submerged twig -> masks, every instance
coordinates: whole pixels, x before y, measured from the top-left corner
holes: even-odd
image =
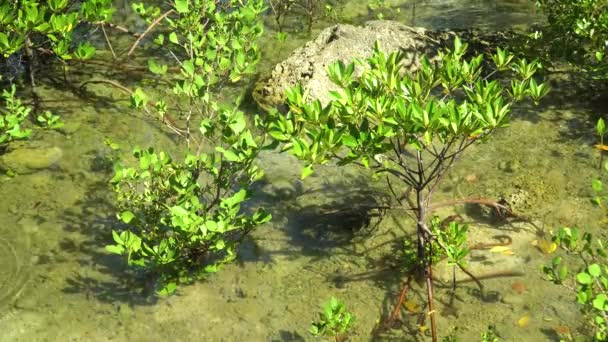
[[[173,11],[175,10],[169,10],[163,14],[151,23],[143,34],[140,35],[131,47],[127,54],[127,56],[131,56],[131,55],[144,37],[157,25],[165,18],[169,15],[175,12]]]
[[[112,45],[108,37],[104,27],[104,26],[103,22],[100,26],[101,26],[102,32],[104,36],[105,40],[112,55],[114,59],[117,59],[117,57],[114,50]]]
[[[407,291],[410,287],[410,284],[413,278],[411,275],[410,276],[409,275],[404,283],[397,302],[391,314],[385,323],[385,327],[390,327],[395,320],[400,317],[400,310],[405,300],[406,295]]]

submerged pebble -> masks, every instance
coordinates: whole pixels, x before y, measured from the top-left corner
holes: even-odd
[[[17,149],[0,156],[0,170],[9,171],[19,174],[27,174],[42,170],[47,169],[57,164],[61,159],[63,155],[63,151],[58,147],[47,148]]]

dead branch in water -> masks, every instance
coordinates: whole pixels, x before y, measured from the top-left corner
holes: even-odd
[[[169,15],[175,12],[173,11],[175,10],[169,10],[163,14],[151,23],[143,34],[140,35],[131,47],[127,54],[127,56],[131,56],[134,51],[144,37],[157,25],[165,18]]]

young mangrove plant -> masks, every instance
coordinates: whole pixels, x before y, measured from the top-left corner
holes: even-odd
[[[572,291],[573,297],[578,303],[582,312],[587,318],[587,324],[586,328],[589,337],[592,337],[594,341],[608,341],[608,248],[608,240],[601,238],[595,238],[588,232],[583,233],[579,229],[566,227],[559,230],[553,237],[553,241],[560,246],[563,251],[569,255],[576,256],[580,261],[577,266],[570,265],[564,261],[564,257],[560,255],[553,257],[551,264],[543,266],[543,272],[549,280],[555,284],[561,285]],[[571,272],[573,266],[575,271]]]
[[[7,143],[13,140],[27,138],[31,134],[31,130],[23,127],[24,122],[28,117],[31,111],[31,108],[24,106],[21,101],[15,96],[16,86],[13,84],[10,89],[3,89],[1,96],[4,103],[2,108],[0,108],[0,153],[3,151]]]
[[[346,308],[345,304],[337,298],[333,297],[323,305],[323,309],[319,314],[319,318],[317,321],[313,321],[310,329],[309,330],[312,335],[316,337],[324,337],[331,338],[333,341],[338,342],[345,341],[349,330],[353,325],[355,318]]]
[[[536,53],[549,60],[555,60],[560,57],[572,63],[585,71],[590,72],[592,77],[604,78],[608,77],[608,65],[605,58],[608,48],[608,1],[604,0],[582,1],[560,0],[540,0],[535,1],[547,18],[547,25],[535,34],[537,43],[533,46],[537,49]]]
[[[586,318],[585,335],[596,341],[608,341],[608,240],[603,236],[595,237],[590,233],[581,231],[577,228],[563,227],[552,237],[553,242],[558,245],[563,253],[554,257],[551,263],[541,268],[547,279],[555,284],[563,286],[572,292],[573,297],[578,303],[582,312]],[[600,179],[593,179],[592,188],[595,194],[592,198],[592,202],[605,210],[605,204],[608,198]],[[565,256],[576,257],[571,261],[566,259]],[[604,171],[608,171],[608,164],[604,164]]]
[[[150,22],[148,33],[156,26],[165,26],[168,37],[163,33],[157,35],[153,42],[163,47],[171,57],[167,60],[149,59],[148,64],[151,72],[172,85],[164,89],[155,89],[156,100],[139,88],[130,92],[133,105],[159,117],[174,133],[183,138],[188,151],[184,160],[174,161],[167,152],[136,148],[133,153],[138,166],[130,168],[128,162],[117,163],[113,184],[118,197],[118,216],[125,226],[113,232],[114,244],[106,248],[110,251],[125,256],[128,264],[158,277],[160,293],[171,293],[179,283],[187,283],[217,270],[218,266],[235,258],[238,245],[251,230],[270,219],[270,215],[262,210],[246,212],[242,207],[250,195],[249,186],[263,175],[261,171],[253,162],[264,144],[262,136],[255,136],[249,128],[245,115],[240,111],[220,104],[214,99],[218,90],[227,82],[236,82],[245,74],[253,72],[260,55],[255,42],[262,32],[260,18],[263,8],[262,0],[242,1],[195,1],[177,0],[168,8],[147,7],[143,4],[133,4],[134,9]],[[168,64],[179,69],[179,73],[167,73]],[[141,40],[137,40],[131,48],[129,54],[133,53]],[[125,88],[112,81],[104,81],[110,84]]]
[[[36,85],[35,64],[37,59],[43,56],[54,57],[63,62],[73,59],[84,60],[93,57],[95,49],[91,44],[85,41],[75,41],[73,33],[76,27],[85,23],[99,26],[104,30],[105,23],[110,20],[114,11],[111,0],[92,0],[80,1],[58,0],[39,1],[33,0],[16,0],[14,1],[3,1],[0,7],[0,53],[6,58],[15,54],[21,54],[24,62],[28,80],[34,101],[34,107],[38,106],[38,97],[35,90]]]
[[[330,93],[330,102],[324,105],[318,100],[309,101],[305,90],[300,86],[287,90],[287,102],[290,110],[285,116],[276,112],[270,116],[269,134],[282,144],[282,150],[290,152],[306,163],[301,177],[311,175],[315,164],[324,164],[336,159],[339,165],[356,164],[372,170],[378,175],[386,175],[388,187],[403,209],[415,213],[418,258],[421,262],[427,289],[428,307],[433,340],[438,341],[434,314],[432,272],[433,246],[437,245],[453,256],[457,267],[463,251],[459,249],[449,250],[429,226],[430,213],[438,207],[431,204],[432,196],[446,173],[469,147],[507,125],[512,104],[529,96],[536,102],[549,90],[545,84],[539,84],[533,77],[539,67],[538,63],[516,58],[500,48],[492,57],[495,71],[483,73],[483,54],[466,60],[467,45],[455,38],[453,49],[441,52],[437,63],[423,57],[419,71],[412,75],[407,74],[404,51],[394,52],[386,55],[376,43],[371,57],[346,65],[341,60],[328,66],[328,75],[339,89]],[[505,72],[512,77],[509,88],[505,89],[499,80],[492,78],[498,72]],[[361,74],[355,74],[356,63],[363,69]],[[400,189],[393,185],[394,181],[399,181]]]
[[[305,11],[307,19],[307,28],[309,32],[313,29],[312,28],[314,17],[314,4],[316,0],[268,0],[268,3],[274,17],[278,32],[283,32],[285,20],[288,15],[296,9],[302,9]]]

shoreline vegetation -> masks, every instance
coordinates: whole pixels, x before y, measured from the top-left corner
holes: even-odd
[[[179,339],[310,340],[346,341],[403,339],[441,341],[534,339],[608,341],[608,267],[606,262],[604,178],[608,168],[604,153],[607,78],[608,1],[604,0],[573,2],[565,0],[509,1],[462,19],[456,10],[468,1],[452,0],[448,24],[438,21],[436,5],[412,1],[229,0],[225,1],[181,0],[130,4],[117,0],[20,0],[0,4],[0,87],[0,197],[0,227],[0,270],[10,276],[0,284],[0,322],[7,340],[128,338],[123,329],[106,329],[104,325],[131,326],[139,337],[142,323]],[[50,315],[88,318],[85,330],[51,326]],[[537,7],[537,18],[522,23],[518,15]],[[309,301],[317,301],[322,308],[316,315]],[[487,31],[489,18],[496,18],[496,28]],[[502,7],[519,9],[499,15]],[[202,327],[190,317],[204,317]]]

